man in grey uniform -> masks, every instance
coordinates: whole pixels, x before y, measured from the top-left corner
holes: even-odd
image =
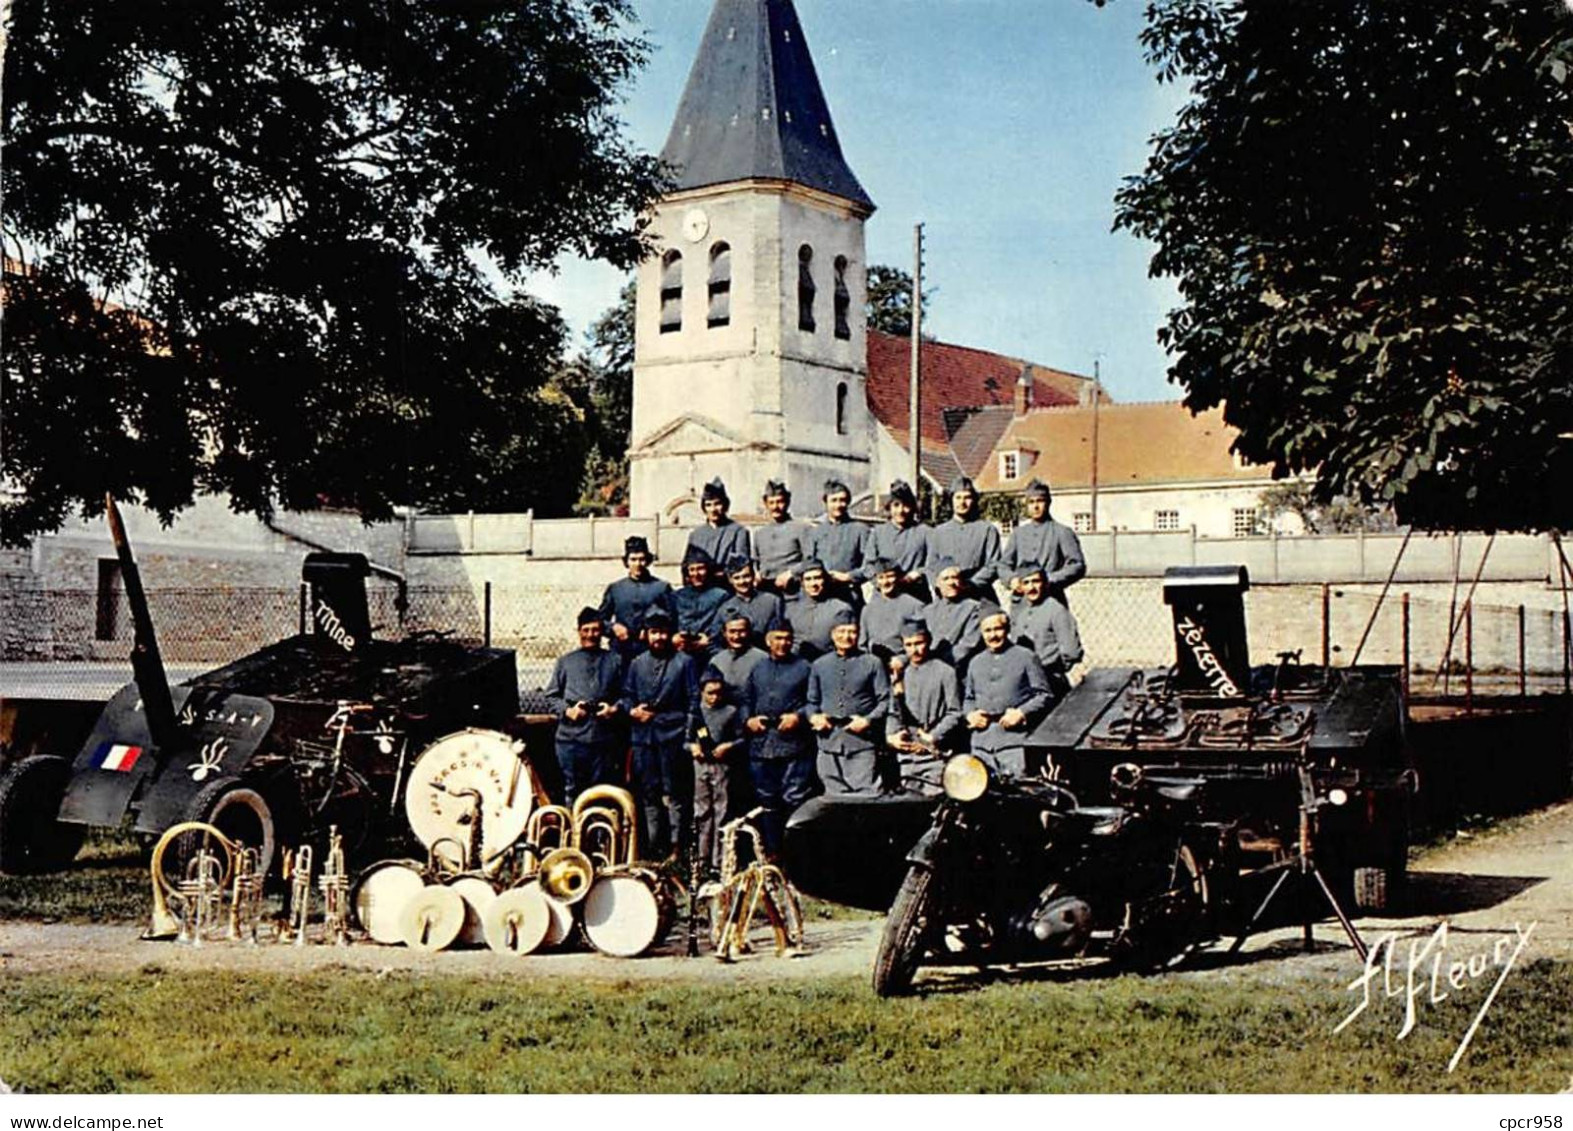
[[[964,594],[980,600],[994,600],[993,585],[1002,551],[998,528],[979,516],[979,497],[973,481],[965,476],[958,476],[950,485],[953,513],[951,519],[933,528],[929,534],[931,583],[936,579],[937,571],[933,566],[936,560],[948,559],[960,567]]]
[[[762,501],[770,522],[754,528],[752,536],[760,574],[759,588],[791,600],[796,593],[805,561],[813,556],[809,548],[809,527],[790,515],[791,494],[785,484],[771,479],[766,485]]]
[[[624,677],[620,704],[632,722],[632,788],[641,814],[642,840],[650,859],[659,860],[687,844],[691,831],[694,768],[683,744],[691,708],[698,697],[697,679],[691,658],[672,646],[673,618],[663,609],[654,609],[644,618],[648,647],[630,662]]]
[[[862,583],[869,579],[866,564],[872,556],[870,527],[849,517],[852,494],[849,487],[838,480],[828,480],[825,484],[823,497],[826,513],[823,521],[811,528],[808,556],[820,561],[826,568],[831,593],[858,608],[862,603]]]
[[[839,610],[832,633],[834,651],[813,661],[807,692],[809,723],[818,736],[818,774],[828,794],[842,795],[875,794],[879,793],[878,752],[889,702],[889,686],[883,663],[868,653],[857,651],[858,629],[856,614],[844,603]]]
[[[786,614],[793,626],[798,653],[811,662],[832,651],[832,629],[843,612],[852,613],[851,606],[843,600],[827,595],[827,576],[824,567],[815,559],[805,563],[802,575],[802,592],[799,599],[786,605]]]
[[[963,676],[970,659],[983,647],[980,629],[980,602],[965,594],[962,570],[954,563],[943,559],[936,570],[936,596],[923,613],[932,635],[932,649],[935,655],[953,666]]]
[[[722,647],[712,656],[711,666],[721,674],[726,683],[728,701],[739,706],[743,703],[743,691],[752,668],[766,656],[764,650],[755,646],[752,622],[746,611],[729,604],[720,612]]]
[[[807,694],[811,665],[794,652],[791,626],[782,619],[771,624],[766,631],[767,656],[750,671],[741,704],[750,738],[750,770],[758,804],[766,809],[759,823],[767,854],[773,857],[779,854],[786,817],[813,794],[815,781],[813,736],[807,722]]]
[[[1049,486],[1034,478],[1023,490],[1024,518],[1011,534],[1002,553],[999,567],[1005,577],[1014,578],[1016,571],[1025,565],[1038,564],[1045,572],[1047,598],[1063,606],[1067,617],[1069,612],[1066,590],[1086,574],[1085,558],[1077,536],[1071,528],[1054,520],[1049,514],[1051,495]],[[1012,607],[1019,605],[1020,593],[1013,581]]]
[[[986,649],[974,657],[965,675],[963,701],[966,722],[971,731],[971,751],[993,769],[1016,777],[1026,772],[1026,750],[1031,730],[1052,704],[1052,693],[1041,664],[1031,651],[1011,641],[1009,616],[996,606],[985,606],[982,616],[982,634]]]
[[[751,560],[753,555],[748,530],[729,517],[730,500],[723,481],[718,477],[703,485],[701,493],[701,505],[705,515],[705,523],[690,532],[688,546],[696,546],[705,551],[714,562],[724,566],[738,555]]]
[[[1044,571],[1035,563],[1019,568],[1012,580],[1022,599],[1012,620],[1013,634],[1017,642],[1031,649],[1041,662],[1055,692],[1055,700],[1062,698],[1069,690],[1068,669],[1082,658],[1082,651],[1074,620],[1063,606],[1048,599]]]
[[[603,618],[598,609],[585,607],[577,617],[578,648],[557,659],[544,694],[558,720],[555,737],[556,752],[564,781],[564,799],[568,804],[590,785],[621,782],[624,733],[620,708],[624,665],[617,653],[602,647]]]
[[[963,737],[960,684],[954,669],[932,654],[930,630],[922,618],[908,618],[901,630],[906,661],[899,681],[892,684],[892,714],[897,716],[898,729],[891,736],[890,745],[899,752],[911,754],[928,751],[943,751],[954,748]]]
[[[732,590],[732,596],[727,603],[728,607],[739,609],[747,615],[753,628],[755,644],[762,645],[766,627],[783,616],[783,604],[779,596],[759,590],[757,586],[757,574],[750,559],[739,555],[727,562],[727,574]]]
[[[918,520],[918,500],[911,486],[900,479],[891,484],[886,506],[888,521],[875,527],[872,536],[872,556],[894,562],[901,573],[901,589],[926,602],[930,595],[925,570],[929,560],[929,528]]]
[[[874,591],[861,613],[861,646],[887,663],[896,660],[898,668],[903,661],[903,628],[908,618],[922,619],[925,605],[914,596],[899,591],[900,574],[895,564],[884,559],[876,559],[868,565],[874,580]]]

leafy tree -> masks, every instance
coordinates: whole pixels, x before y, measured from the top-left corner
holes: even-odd
[[[1297,515],[1308,534],[1392,531],[1395,525],[1391,511],[1364,506],[1342,497],[1326,500],[1318,498],[1313,481],[1295,478],[1278,482],[1263,490],[1259,497],[1260,515],[1264,525],[1270,528],[1277,517],[1287,514]]]
[[[913,281],[911,274],[899,268],[882,265],[870,265],[867,274],[867,298],[866,311],[868,328],[897,336],[910,336],[911,330]],[[929,314],[929,301],[933,291],[925,289],[921,297],[921,307],[925,325]]]
[[[629,480],[627,454],[631,436],[633,363],[634,365],[636,284],[631,279],[621,290],[617,301],[589,328],[586,353],[569,367],[568,376],[575,400],[586,413],[593,445],[586,461],[575,514],[627,514]]]
[[[580,466],[589,446],[582,409],[547,380],[561,365],[565,334],[558,314],[517,292],[523,277],[568,251],[630,267],[644,251],[636,217],[662,186],[659,162],[626,146],[615,111],[620,90],[644,59],[646,45],[628,33],[626,0],[539,0],[507,5],[471,0],[32,0],[14,6],[4,76],[5,389],[0,534],[13,543],[58,525],[74,503],[93,509],[105,490],[145,501],[167,519],[201,491],[229,493],[235,508],[259,513],[331,502],[381,518],[398,502],[440,507],[570,507],[577,487],[560,469]]]
[[[1157,244],[1151,271],[1176,278],[1184,301],[1158,335],[1175,356],[1170,373],[1194,410],[1223,404],[1242,456],[1285,474],[1316,471],[1318,499],[1394,506],[1400,519],[1426,527],[1507,529],[1573,525],[1573,241],[1573,21],[1564,5],[1538,0],[1413,4],[1378,0],[1152,0],[1142,40],[1162,79],[1187,84],[1191,93],[1174,126],[1156,136],[1147,165],[1117,196],[1117,224]]]

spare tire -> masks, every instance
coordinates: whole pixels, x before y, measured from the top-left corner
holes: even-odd
[[[52,755],[34,755],[13,763],[0,776],[0,872],[15,876],[62,870],[74,859],[84,839],[86,827],[58,821],[58,812],[72,773],[70,763],[64,758]]]
[[[275,818],[272,806],[258,789],[240,777],[227,776],[218,778],[206,784],[189,802],[184,819],[206,823],[215,827],[226,836],[259,851],[259,871],[266,875],[271,871],[277,847]]]

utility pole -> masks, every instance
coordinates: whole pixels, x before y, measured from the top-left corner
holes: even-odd
[[[1098,530],[1099,423],[1099,402],[1101,398],[1101,371],[1099,359],[1095,358],[1092,398],[1090,497],[1090,530],[1094,531]]]
[[[920,383],[921,367],[922,274],[923,264],[923,223],[918,223],[914,229],[914,268],[912,276],[909,405],[910,418],[909,425],[910,481],[914,492],[920,491],[921,482],[921,387]]]

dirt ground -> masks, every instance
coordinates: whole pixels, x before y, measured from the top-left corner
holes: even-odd
[[[762,931],[758,951],[728,965],[716,961],[705,946],[703,958],[687,959],[681,924],[661,949],[640,959],[622,960],[584,952],[539,954],[520,959],[482,949],[431,954],[361,942],[347,947],[214,944],[195,947],[139,940],[137,927],[22,923],[0,923],[0,971],[134,971],[153,965],[168,971],[207,970],[290,973],[348,968],[390,974],[434,974],[535,979],[790,981],[868,975],[882,924],[878,921],[809,921],[805,955],[777,958]],[[1573,803],[1565,803],[1515,820],[1510,826],[1475,837],[1461,836],[1442,848],[1430,850],[1414,865],[1408,913],[1404,918],[1361,918],[1356,925],[1369,944],[1386,932],[1424,936],[1444,920],[1458,935],[1479,936],[1484,949],[1494,936],[1532,929],[1521,962],[1542,958],[1573,959]],[[1225,958],[1226,943],[1216,945],[1173,977],[1237,977],[1275,981],[1294,977],[1345,978],[1360,966],[1335,921],[1317,923],[1311,953],[1301,950],[1299,927],[1282,927],[1251,937],[1238,958]]]

